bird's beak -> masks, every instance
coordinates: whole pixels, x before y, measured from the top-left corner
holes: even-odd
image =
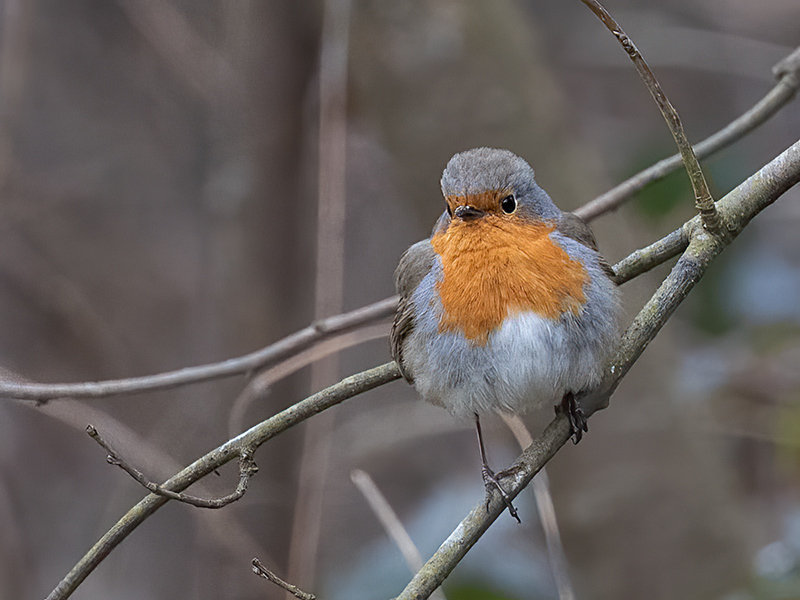
[[[454,211],[454,216],[460,219],[465,221],[469,221],[477,219],[484,216],[485,212],[481,210],[468,205],[461,205],[456,207]]]

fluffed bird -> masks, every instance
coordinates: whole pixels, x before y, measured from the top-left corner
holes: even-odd
[[[411,246],[401,258],[395,277],[400,300],[390,337],[392,355],[405,378],[426,401],[443,407],[456,416],[474,418],[479,444],[483,478],[488,492],[496,487],[514,518],[520,519],[498,477],[488,465],[480,425],[480,415],[495,411],[518,414],[550,402],[568,415],[574,443],[589,429],[577,398],[600,384],[608,358],[618,339],[619,298],[612,271],[600,254],[590,228],[576,215],[560,210],[535,180],[533,169],[525,160],[505,149],[478,148],[455,154],[445,168],[440,182],[446,208],[433,227],[432,236]]]

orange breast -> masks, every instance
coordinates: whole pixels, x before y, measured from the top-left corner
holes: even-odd
[[[439,325],[440,331],[460,331],[476,344],[485,344],[491,331],[501,325],[506,316],[523,311],[532,311],[543,317],[555,319],[566,311],[579,312],[585,300],[583,288],[588,276],[582,264],[571,259],[566,252],[548,237],[555,227],[544,223],[524,223],[518,218],[490,214],[470,223],[453,219],[446,231],[436,234],[431,240],[433,248],[441,256],[443,275],[437,286],[444,312]]]

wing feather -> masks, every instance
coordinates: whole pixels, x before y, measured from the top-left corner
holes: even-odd
[[[590,227],[583,219],[571,212],[564,212],[561,217],[557,225],[557,230],[563,235],[577,241],[587,247],[597,252],[598,248],[594,235]],[[604,257],[600,256],[600,267],[613,282],[616,276],[613,270]]]
[[[403,376],[409,383],[413,383],[413,377],[407,370],[403,359],[404,341],[413,330],[415,323],[414,312],[411,297],[421,281],[430,270],[435,260],[435,253],[429,240],[423,240],[411,246],[403,255],[395,272],[395,282],[397,291],[400,296],[399,303],[390,334],[390,345],[391,355],[397,363]]]

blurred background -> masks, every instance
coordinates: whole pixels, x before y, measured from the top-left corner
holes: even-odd
[[[577,0],[411,1],[3,0],[0,14],[0,366],[21,377],[44,382],[96,380],[149,374],[248,353],[323,317],[392,295],[392,272],[403,249],[426,235],[442,208],[438,177],[451,154],[478,145],[506,147],[530,160],[540,182],[562,208],[573,209],[675,149],[665,125],[627,58],[605,28]],[[799,598],[800,579],[800,193],[795,188],[756,219],[716,263],[632,370],[579,447],[565,447],[548,466],[572,587],[579,598]],[[411,574],[349,476],[353,468],[369,472],[427,558],[484,494],[472,427],[418,400],[410,386],[398,381],[352,400],[270,442],[255,454],[260,469],[244,499],[218,512],[169,503],[124,541],[79,588],[74,598],[282,598],[284,592],[249,573],[253,556],[300,587],[329,600],[392,597]],[[383,328],[365,333],[372,340],[249,394],[241,377],[155,393],[41,405],[5,400],[0,404],[0,598],[42,598],[144,492],[83,433],[89,421],[152,479],[161,480],[223,441],[340,377],[390,360]],[[607,6],[638,45],[681,114],[690,139],[697,142],[745,111],[773,86],[771,67],[800,43],[798,0],[665,0],[661,2],[609,0]],[[505,514],[481,540],[443,587],[449,600],[558,598],[531,489],[518,498],[522,526]],[[602,250],[612,262],[676,228],[693,213],[688,184],[680,171],[593,224]],[[749,137],[705,162],[715,193],[722,196],[800,136],[800,112],[795,101]],[[490,460],[499,469],[519,453],[505,426],[486,420]],[[629,321],[670,267],[666,265],[623,287]],[[204,496],[232,491],[237,469],[230,465],[191,490]],[[534,435],[552,416],[544,410],[526,418]]]

